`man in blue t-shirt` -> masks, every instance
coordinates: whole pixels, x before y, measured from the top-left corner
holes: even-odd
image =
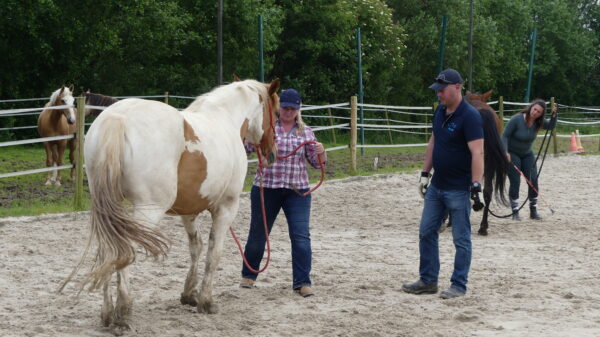
[[[433,119],[433,133],[426,150],[423,169],[419,183],[419,190],[424,199],[424,206],[419,229],[420,279],[413,283],[404,284],[402,288],[405,292],[417,294],[437,293],[438,289],[437,285],[440,266],[439,257],[438,231],[445,215],[449,213],[452,220],[452,234],[456,251],[450,288],[441,292],[441,298],[452,298],[465,295],[471,259],[470,197],[479,202],[484,164],[483,159],[484,155],[482,119],[478,111],[464,100],[461,92],[463,80],[457,70],[447,69],[439,74],[430,88],[435,90],[441,103],[435,111]],[[433,167],[435,173],[429,185],[430,172]]]

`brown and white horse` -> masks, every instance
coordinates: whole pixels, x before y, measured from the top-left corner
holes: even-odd
[[[136,258],[136,244],[152,256],[157,257],[166,254],[168,239],[154,227],[166,213],[180,215],[188,236],[191,259],[191,264],[180,299],[181,303],[196,306],[200,313],[214,313],[217,309],[212,296],[212,283],[221,255],[225,236],[238,210],[239,199],[247,169],[247,157],[243,144],[243,138],[260,145],[261,151],[271,163],[275,161],[276,153],[273,124],[279,104],[278,96],[279,80],[266,84],[251,80],[246,80],[219,87],[199,97],[183,112],[161,102],[139,99],[124,99],[105,109],[92,124],[86,136],[84,150],[91,197],[91,232],[87,247],[80,263],[65,283],[69,280],[81,265],[92,241],[98,245],[94,263],[82,286],[89,285],[90,290],[103,288],[104,298],[101,314],[103,324],[128,327],[132,303],[128,282],[128,267]],[[198,287],[198,259],[202,249],[202,241],[194,220],[203,210],[208,210],[213,218],[202,285]],[[117,299],[114,307],[109,284],[113,273],[117,273]],[[133,205],[133,214],[129,214],[124,203],[125,198]]]
[[[72,95],[73,85],[69,88],[64,86],[54,91],[45,107],[50,107],[68,105],[72,107],[61,109],[44,109],[39,116],[38,121],[38,132],[41,137],[46,137],[63,136],[75,133],[75,128],[76,114],[73,106],[74,100]],[[74,154],[76,143],[74,139],[62,139],[60,140],[48,141],[43,143],[45,148],[46,156],[46,167],[62,166],[63,156],[67,143],[69,143],[70,150],[69,157],[71,164],[74,165]],[[54,170],[49,171],[45,185],[53,185],[60,186],[60,172]],[[74,166],[71,170],[71,178],[73,178],[75,173]]]

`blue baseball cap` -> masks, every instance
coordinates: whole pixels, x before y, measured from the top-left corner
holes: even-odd
[[[281,93],[280,98],[280,106],[285,108],[286,107],[290,107],[294,109],[300,109],[301,103],[301,97],[299,93],[294,89],[286,89]]]
[[[459,72],[453,69],[448,68],[439,73],[435,80],[433,84],[428,87],[436,91],[444,89],[447,85],[452,84],[462,84],[463,80]]]

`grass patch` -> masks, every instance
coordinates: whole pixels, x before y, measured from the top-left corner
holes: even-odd
[[[29,216],[47,213],[59,213],[73,211],[74,183],[69,176],[69,170],[61,170],[62,186],[45,186],[46,173],[34,174],[0,179],[0,217],[15,216]],[[325,168],[325,180],[340,179],[352,176],[364,176],[368,175],[404,172],[412,172],[421,169],[425,147],[364,149],[363,155],[357,150],[357,170],[353,173],[350,168],[350,149],[328,152],[328,162]],[[0,159],[0,173],[6,173],[45,167],[45,151],[41,145],[22,145],[2,148]],[[600,150],[599,138],[580,138],[587,154],[597,154]],[[257,165],[253,162],[249,167],[245,182],[244,190],[249,191],[252,185]],[[337,143],[331,143],[328,136],[321,137],[327,148],[347,144],[347,137],[343,134],[337,136]],[[557,138],[557,148],[559,154],[569,153],[570,138]],[[309,168],[309,178],[312,185],[316,184],[321,176],[320,170]],[[84,176],[84,208],[89,209],[90,203],[87,182]],[[423,143],[423,139],[417,138],[405,142],[407,143]],[[541,139],[537,139],[534,145],[534,152],[539,149]],[[548,154],[553,154],[554,144],[551,142]],[[64,163],[68,163],[68,151],[65,151]],[[377,157],[378,166],[373,165]]]

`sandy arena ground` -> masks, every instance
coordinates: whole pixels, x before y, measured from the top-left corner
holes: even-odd
[[[227,238],[214,290],[220,313],[212,315],[198,314],[193,307],[179,305],[179,298],[188,266],[187,237],[178,217],[167,217],[158,225],[173,241],[169,257],[162,263],[140,257],[131,270],[134,301],[132,330],[123,332],[125,336],[498,336],[600,336],[600,228],[598,224],[600,192],[600,156],[565,156],[547,159],[540,181],[543,197],[555,211],[554,216],[543,202],[539,203],[543,221],[528,220],[528,210],[521,222],[492,218],[489,237],[475,235],[481,214],[472,214],[474,251],[468,294],[461,299],[443,300],[437,295],[410,295],[401,291],[401,284],[418,278],[418,225],[422,204],[416,188],[417,175],[397,175],[325,183],[314,195],[312,219],[314,298],[302,298],[291,291],[291,263],[289,241],[283,216],[279,217],[272,234],[273,257],[270,267],[260,276],[255,289],[238,289],[241,259],[231,237]],[[121,331],[102,327],[100,321],[101,293],[82,293],[78,298],[73,283],[60,296],[55,291],[79,259],[87,237],[88,213],[82,213],[23,218],[0,219],[0,336],[111,336]],[[441,261],[440,288],[449,286],[454,251],[450,230],[440,236]],[[250,199],[245,194],[234,227],[239,236],[246,240]],[[209,216],[199,217],[206,242]],[[496,206],[498,213],[509,212]]]

